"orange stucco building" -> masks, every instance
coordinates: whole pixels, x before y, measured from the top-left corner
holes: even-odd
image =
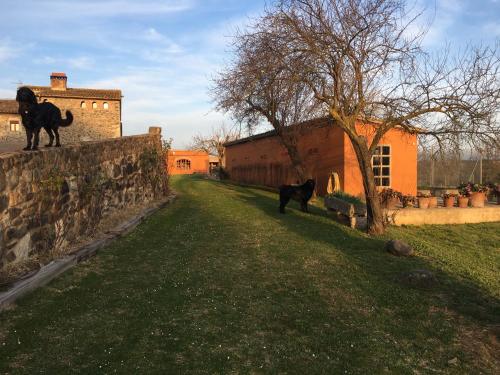
[[[323,118],[302,123],[297,129],[298,139],[298,149],[309,174],[316,180],[318,195],[325,195],[329,177],[333,171],[339,175],[341,189],[346,192],[364,198],[364,192],[360,170],[351,142],[345,133],[329,119]],[[239,182],[277,187],[283,184],[298,182],[286,150],[273,130],[272,131],[251,137],[227,143],[225,154],[225,167],[231,179]],[[372,160],[377,186],[391,188],[406,194],[416,195],[417,185],[417,137],[400,129],[392,129],[382,139]],[[364,134],[370,141],[377,125],[373,123],[367,124],[357,123],[358,134]]]
[[[167,163],[168,173],[171,175],[182,175],[199,173],[202,174],[207,174],[209,171],[209,157],[208,153],[202,151],[180,150],[169,150],[167,154]]]

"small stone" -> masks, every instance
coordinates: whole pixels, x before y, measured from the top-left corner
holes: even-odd
[[[452,365],[456,365],[458,363],[458,359],[459,358],[455,357],[454,358],[448,361],[448,364]]]
[[[404,242],[400,240],[391,240],[387,242],[385,247],[386,251],[396,256],[410,256],[414,253],[413,248]]]
[[[418,269],[420,270],[415,270],[403,273],[399,279],[400,282],[411,287],[429,289],[433,287],[437,284],[437,280],[435,276],[431,271],[424,269]]]

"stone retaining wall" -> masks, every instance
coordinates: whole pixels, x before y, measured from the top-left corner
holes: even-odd
[[[102,218],[111,213],[138,204],[142,204],[165,196],[168,192],[166,168],[162,150],[161,135],[157,128],[151,128],[149,134],[86,143],[32,152],[23,152],[0,154],[0,269],[11,263],[25,260],[34,255],[65,248],[74,241],[80,238],[86,238],[94,233]]]

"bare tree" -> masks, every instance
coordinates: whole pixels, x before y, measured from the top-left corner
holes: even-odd
[[[305,84],[290,81],[287,67],[283,67],[274,50],[275,46],[281,43],[281,39],[277,39],[271,34],[257,27],[253,32],[245,33],[239,32],[235,40],[235,61],[215,78],[212,93],[218,110],[229,112],[240,122],[246,122],[250,128],[264,120],[272,126],[289,155],[293,167],[299,179],[304,180],[309,176],[297,146],[297,140],[300,129],[297,125],[319,113],[311,91]]]
[[[406,10],[404,0],[280,0],[258,20],[250,35],[238,36],[242,40],[256,38],[271,41],[260,55],[271,56],[261,68],[264,72],[278,70],[287,92],[310,92],[315,102],[333,118],[335,126],[339,126],[348,136],[356,154],[362,176],[368,211],[368,231],[374,235],[384,232],[383,218],[372,168],[372,157],[383,136],[391,129],[398,128],[410,133],[430,136],[440,145],[456,142],[466,142],[498,145],[500,132],[499,121],[500,85],[498,44],[494,47],[470,47],[454,59],[448,51],[432,56],[423,51],[420,44],[422,34],[412,35],[413,23],[418,16],[412,17]],[[231,69],[234,76],[246,75],[248,71]],[[282,104],[267,97],[261,97],[265,103]],[[371,133],[361,124],[371,122]],[[249,82],[256,82],[253,76]]]
[[[241,133],[240,129],[235,127],[229,128],[223,122],[219,127],[213,128],[210,134],[206,135],[199,134],[192,137],[191,143],[188,147],[188,149],[205,151],[209,154],[218,156],[220,166],[222,166],[224,158],[224,150],[225,152],[224,144],[236,140],[240,138]]]

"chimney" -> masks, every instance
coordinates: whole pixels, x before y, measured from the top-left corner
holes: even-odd
[[[67,77],[65,73],[63,73],[53,72],[50,77],[51,89],[54,90],[66,90],[67,88]]]

